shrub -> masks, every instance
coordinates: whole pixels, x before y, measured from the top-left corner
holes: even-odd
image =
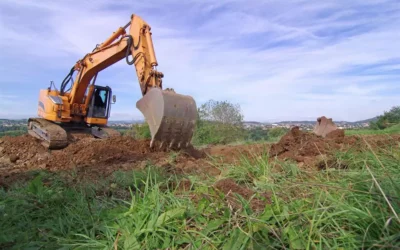
[[[271,128],[268,133],[269,136],[273,138],[277,138],[283,136],[285,133],[286,135],[287,129],[280,127],[274,127],[276,128]]]
[[[375,121],[370,122],[370,127],[373,129],[384,129],[396,124],[399,124],[400,122],[400,106],[393,106],[389,111],[385,111],[383,115],[378,116],[378,119]]]
[[[147,123],[142,123],[144,124],[133,124],[131,129],[127,130],[125,133],[126,135],[134,137],[136,139],[150,139],[151,137],[150,129]]]
[[[227,101],[218,101],[210,100],[198,109],[198,118],[196,126],[196,129],[193,140],[193,144],[216,144],[220,143],[225,144],[244,139],[245,133],[242,123],[243,121],[243,116],[241,112],[239,104],[233,104]]]

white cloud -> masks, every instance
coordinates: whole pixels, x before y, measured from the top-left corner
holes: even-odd
[[[261,120],[295,119],[325,115],[340,119],[358,120],[376,115],[398,103],[400,92],[398,85],[400,74],[384,74],[388,70],[398,70],[398,64],[383,65],[374,68],[382,73],[378,75],[366,75],[357,70],[358,66],[376,65],[400,58],[400,50],[397,42],[400,37],[400,10],[395,0],[335,1],[312,2],[299,0],[291,1],[192,1],[188,3],[175,0],[171,0],[154,3],[122,1],[115,3],[106,0],[94,1],[52,1],[4,0],[0,6],[18,10],[26,19],[13,19],[11,15],[4,15],[0,20],[0,31],[6,39],[0,40],[0,48],[6,52],[0,58],[0,72],[22,72],[0,79],[1,88],[30,102],[30,106],[35,106],[38,89],[48,86],[43,81],[44,76],[51,80],[61,79],[73,63],[104,40],[115,30],[127,22],[131,13],[141,15],[152,27],[154,44],[159,64],[158,69],[165,74],[164,87],[172,87],[179,93],[193,95],[198,105],[210,99],[228,100],[241,104],[247,120]],[[140,114],[134,105],[141,96],[134,69],[122,62],[100,73],[98,82],[112,86],[115,93],[120,97],[118,103],[113,106],[113,117],[132,117],[136,119]],[[27,84],[29,80],[33,85],[27,92],[13,91],[14,86],[8,82]],[[14,113],[25,113],[26,111],[10,107]],[[17,70],[18,62],[25,63],[23,69]]]

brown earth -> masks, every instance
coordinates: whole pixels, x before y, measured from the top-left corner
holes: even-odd
[[[278,143],[272,145],[269,152],[270,157],[280,160],[285,160],[289,159],[298,163],[300,167],[304,168],[313,169],[317,168],[322,169],[329,167],[337,167],[346,168],[346,165],[338,166],[336,162],[332,159],[333,154],[338,151],[345,152],[351,150],[359,151],[368,150],[368,144],[374,149],[379,151],[380,149],[395,145],[400,141],[400,135],[386,136],[379,136],[375,135],[369,136],[345,136],[344,130],[339,129],[331,132],[324,138],[308,132],[301,131],[298,127],[294,127],[285,135],[281,139]]]
[[[400,140],[400,135],[390,136],[344,136],[344,130],[337,130],[329,134],[324,138],[302,131],[297,126],[290,131],[277,143],[272,145],[266,144],[236,145],[212,146],[199,150],[192,148],[182,151],[170,150],[165,148],[161,149],[150,149],[148,140],[135,140],[130,137],[121,137],[99,140],[86,135],[75,134],[70,137],[70,145],[64,149],[51,151],[44,148],[38,140],[28,135],[16,137],[4,137],[0,139],[0,186],[4,183],[11,183],[15,180],[25,178],[25,173],[34,170],[42,169],[55,172],[62,171],[73,174],[83,178],[100,179],[105,177],[118,170],[142,169],[148,165],[160,166],[167,171],[180,174],[196,174],[205,176],[214,175],[219,175],[221,170],[217,167],[223,164],[228,167],[238,163],[243,156],[254,160],[261,155],[282,161],[289,159],[297,162],[299,167],[306,169],[322,169],[328,167],[347,167],[338,165],[330,159],[334,151],[365,150],[367,146],[366,141],[374,148],[378,150],[389,145],[396,145]]]
[[[39,140],[28,135],[24,135],[17,137],[5,137],[0,140],[0,177],[3,177],[25,172],[31,170],[44,169],[50,171],[73,170],[96,176],[107,175],[117,170],[125,170],[142,168],[149,164],[164,166],[173,165],[176,172],[196,172],[197,170],[215,173],[215,169],[205,161],[205,153],[194,148],[189,148],[185,150],[176,152],[165,148],[161,149],[150,149],[150,140],[135,140],[130,137],[123,137],[111,138],[104,140],[100,140],[84,136],[78,138],[66,148],[61,150],[47,150],[41,145]],[[198,169],[196,163],[201,163],[204,168]]]
[[[257,196],[252,190],[245,187],[239,185],[232,179],[224,179],[215,183],[214,187],[225,194],[226,199],[228,204],[233,208],[237,209],[241,207],[240,201],[235,195],[237,194],[241,196],[246,200],[250,201],[250,207],[255,211],[260,211],[264,210],[266,203],[270,203],[271,195],[264,193]]]

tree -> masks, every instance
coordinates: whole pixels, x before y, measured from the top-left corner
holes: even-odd
[[[211,100],[204,104],[203,104],[199,110],[199,115],[201,120],[211,121],[223,124],[237,126],[242,126],[243,118],[240,108],[240,104],[233,104],[226,101],[217,101]]]
[[[400,122],[400,106],[393,106],[389,111],[385,111],[383,115],[378,116],[376,121],[370,122],[370,127],[374,129],[384,129],[396,124],[399,124]]]
[[[244,138],[243,119],[243,115],[240,108],[240,105],[231,103],[227,101],[218,101],[210,100],[198,109],[198,118],[195,135],[194,136],[194,143],[199,144],[215,144],[220,143],[224,144],[236,141]]]

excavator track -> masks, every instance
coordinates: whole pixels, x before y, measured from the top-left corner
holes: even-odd
[[[67,132],[60,126],[56,124],[41,118],[30,118],[28,121],[28,133],[34,137],[38,138],[42,141],[42,145],[49,149],[60,149],[64,148],[68,145],[68,141]]]

